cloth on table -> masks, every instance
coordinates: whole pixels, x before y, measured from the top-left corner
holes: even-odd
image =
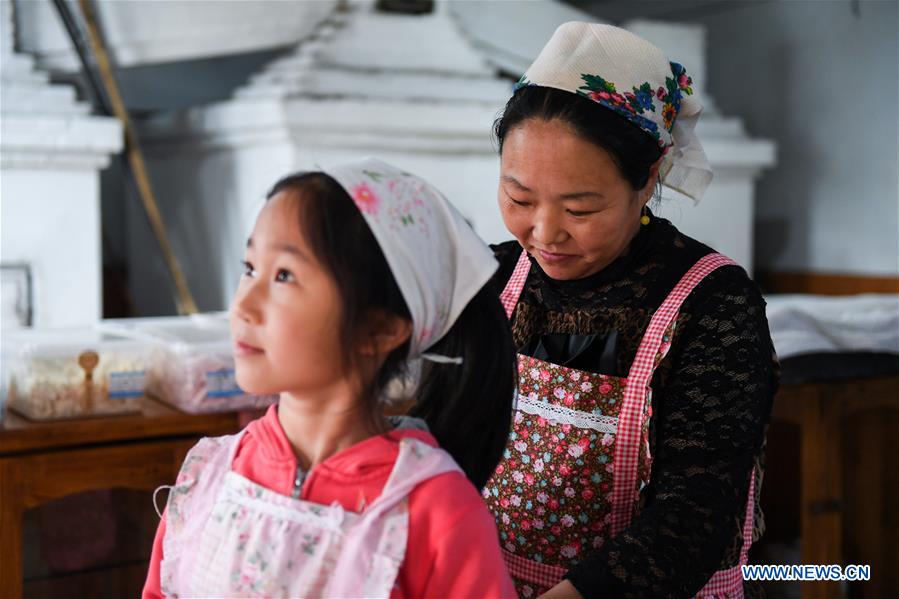
[[[899,295],[887,294],[866,294],[851,296],[823,296],[799,294],[765,295],[768,319],[772,337],[782,368],[781,384],[795,384],[804,382],[855,379],[899,374]]]

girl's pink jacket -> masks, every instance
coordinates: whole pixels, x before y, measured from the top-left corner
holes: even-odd
[[[417,486],[409,497],[409,535],[406,556],[391,597],[395,599],[419,597],[515,597],[515,591],[502,558],[495,523],[476,489],[461,472],[439,475]],[[302,486],[301,499],[330,506],[335,500],[348,510],[357,511],[377,498],[385,484],[398,454],[398,439],[412,437],[436,447],[437,442],[429,433],[419,430],[397,429],[387,435],[372,437],[334,455],[312,469]],[[264,417],[251,423],[239,447],[231,469],[257,483],[282,494],[291,495],[297,472],[296,459],[278,419],[276,406],[272,406]],[[165,519],[163,515],[155,537],[147,580],[143,592],[143,599],[162,598],[160,587],[160,563],[163,557],[162,542],[165,532]]]

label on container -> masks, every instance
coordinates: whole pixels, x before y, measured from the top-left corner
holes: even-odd
[[[223,398],[244,395],[244,391],[237,385],[234,369],[225,368],[213,371],[207,371],[205,375],[207,387],[207,397],[214,398]]]
[[[108,395],[110,399],[126,399],[144,396],[145,390],[145,370],[137,371],[114,371],[109,373]]]

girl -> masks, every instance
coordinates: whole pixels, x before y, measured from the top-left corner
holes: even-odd
[[[515,596],[502,560],[495,525],[478,494],[501,457],[509,431],[516,374],[514,349],[501,305],[488,283],[497,266],[491,253],[444,198],[426,182],[378,161],[367,160],[319,172],[290,176],[276,183],[247,243],[245,272],[233,302],[231,320],[238,383],[253,394],[280,393],[280,403],[237,435],[201,441],[187,454],[156,536],[144,597],[177,596],[429,597]],[[424,359],[412,414],[395,427],[381,416],[386,383],[405,372],[408,360]]]

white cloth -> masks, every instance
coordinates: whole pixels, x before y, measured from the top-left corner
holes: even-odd
[[[660,179],[664,185],[699,201],[712,179],[712,171],[695,130],[702,108],[700,101],[693,93],[690,80],[680,65],[671,62],[660,49],[628,31],[611,25],[581,22],[569,22],[561,25],[526,72],[519,86],[533,85],[558,89],[580,95],[620,114],[638,126],[655,139],[666,153],[660,171]]]
[[[435,361],[447,361],[446,357],[423,353],[446,334],[471,299],[489,280],[499,266],[491,250],[475,233],[461,215],[438,190],[424,180],[378,160],[368,158],[360,161],[322,169],[344,188],[357,205],[378,242],[412,316],[413,327],[409,359],[423,358]],[[448,361],[459,362],[454,356]]]
[[[899,295],[883,294],[869,294],[836,297],[835,296],[797,295],[766,295],[768,321],[776,352],[781,359],[803,354],[825,352],[847,352],[866,351],[899,354]]]

